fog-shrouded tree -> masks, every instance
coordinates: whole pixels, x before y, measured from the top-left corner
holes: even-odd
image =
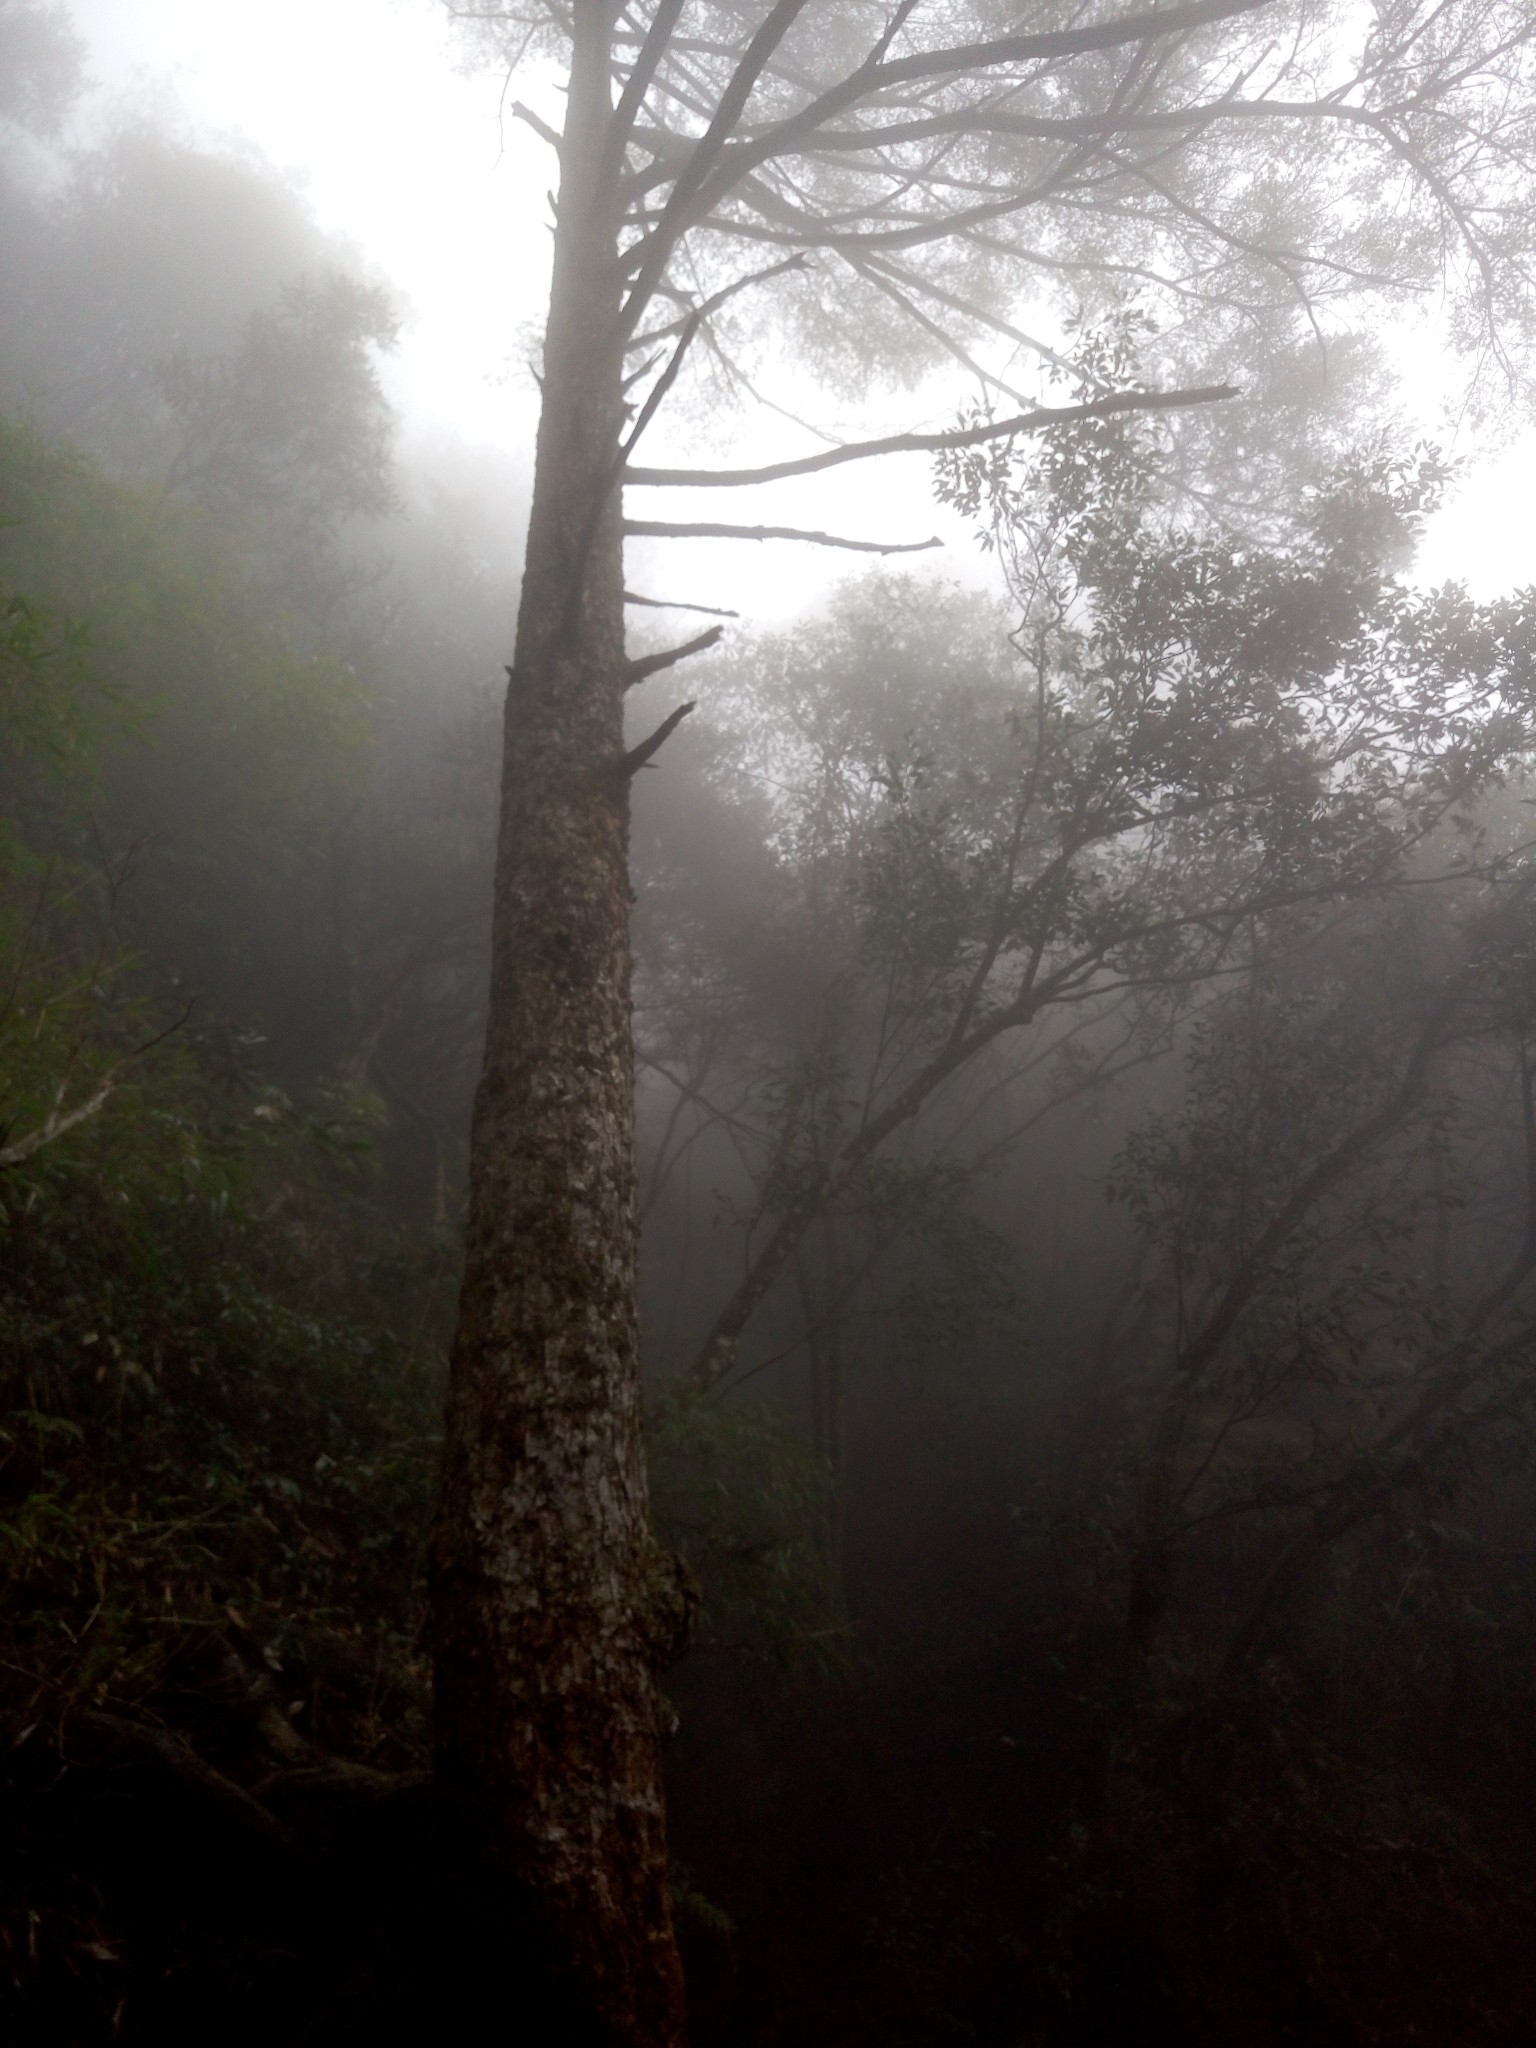
[[[1528,975],[1532,879],[1527,846],[1506,842],[1482,874],[1358,913],[1276,921],[1269,949],[1188,1035],[1185,1096],[1176,1111],[1133,1128],[1113,1184],[1138,1221],[1149,1254],[1136,1380],[1147,1418],[1127,1579],[1129,1647],[1145,1659],[1167,1629],[1181,1556],[1215,1525],[1244,1530],[1249,1569],[1239,1582],[1221,1675],[1235,1682],[1269,1646],[1282,1608],[1331,1547],[1402,1504],[1455,1491],[1470,1440],[1489,1440],[1528,1408],[1531,1311],[1527,1282],[1536,1265],[1536,1127],[1531,1114]]]
[[[1212,980],[1240,974],[1271,923],[1304,904],[1391,893],[1437,868],[1477,867],[1476,845],[1442,842],[1457,808],[1520,757],[1532,626],[1523,602],[1480,608],[1454,592],[1416,596],[1385,570],[1434,474],[1367,464],[1310,501],[1287,540],[1240,553],[1161,526],[1123,485],[1139,466],[1134,447],[1086,449],[1054,442],[1033,528],[1058,538],[1015,646],[982,644],[972,600],[890,580],[850,591],[827,618],[770,638],[715,678],[718,800],[769,848],[749,919],[718,899],[718,883],[649,854],[642,1051],[649,1074],[677,1105],[665,1141],[679,1157],[712,1123],[751,1164],[757,1192],[746,1208],[738,1268],[692,1366],[701,1387],[758,1365],[741,1341],[815,1228],[920,1160],[995,1156],[1043,1114],[1167,1047],[1169,1026]]]
[[[65,9],[32,0],[11,0],[0,12],[0,134],[8,126],[24,134],[49,135],[56,132],[82,81],[83,48]]]
[[[691,1592],[648,1534],[640,1434],[627,857],[629,785],[688,707],[632,748],[623,735],[625,692],[704,642],[632,660],[625,649],[625,533],[784,536],[869,548],[893,544],[788,528],[626,517],[626,489],[746,486],[806,477],[889,451],[963,451],[1090,418],[1217,397],[1233,364],[1367,296],[1381,304],[1444,282],[1457,341],[1513,359],[1528,319],[1532,23],[1516,0],[1351,9],[1299,0],[1200,0],[1155,9],[1055,6],[1030,18],[993,4],[573,0],[466,12],[503,60],[538,50],[566,68],[563,132],[527,113],[559,155],[552,280],[525,580],[508,692],[488,1037],[472,1140],[467,1261],[452,1374],[433,1569],[438,1781],[469,1824],[485,1872],[509,1878],[533,1904],[547,1953],[601,2039],[670,2044],[682,2036],[682,1995],[667,1902],[657,1677],[686,1624]],[[1020,323],[1031,301],[1118,297],[1137,281],[1180,314],[1179,383],[1146,392],[1091,389],[1073,406],[1042,406],[989,378],[1022,412],[729,470],[642,465],[641,437],[707,346],[728,363],[748,320],[766,316],[804,363],[845,384],[928,360],[978,372],[976,348],[998,333],[1051,359]],[[1243,748],[1297,760],[1270,844],[1316,879],[1343,851],[1329,828],[1308,845],[1327,748],[1251,639],[1233,682],[1248,708],[1229,739],[1149,707],[1134,799],[1205,859],[1206,778],[1231,775]],[[1005,918],[960,963],[960,1040],[996,1008],[1034,997],[997,985],[1028,934]],[[1065,911],[1100,958],[1116,944],[1115,916],[1089,894]],[[1037,909],[1053,899],[1043,870],[1032,877]],[[1113,686],[1136,693],[1134,661]]]
[[[392,346],[398,327],[383,291],[336,272],[284,286],[275,310],[250,315],[232,352],[199,358],[177,353],[159,365],[156,378],[174,424],[177,447],[168,469],[168,484],[245,531],[271,562],[274,581],[289,609],[324,612],[327,586],[340,582],[336,535],[346,521],[382,516],[396,507],[392,480],[394,417],[379,384],[371,351]]]
[[[0,308],[0,402],[48,431],[66,435],[119,473],[163,477],[171,494],[193,498],[267,556],[281,607],[295,615],[334,585],[339,529],[391,510],[394,419],[376,378],[376,355],[391,348],[399,320],[383,285],[362,277],[356,249],[320,229],[294,184],[247,147],[202,145],[143,114],[90,133],[43,134],[21,149],[0,106],[0,262],[10,287]],[[29,106],[47,87],[63,116],[82,83],[69,69],[68,20],[57,10],[22,7],[0,10],[0,34],[21,40],[17,75]]]
[[[362,277],[356,250],[319,227],[296,185],[244,143],[190,138],[165,110],[139,108],[95,125],[78,105],[77,49],[61,10],[20,4],[0,9],[0,242],[0,569],[41,610],[89,625],[91,670],[134,710],[114,744],[100,751],[92,815],[114,864],[143,841],[120,911],[138,978],[175,976],[201,1019],[216,1015],[264,1039],[262,1061],[296,1098],[339,1067],[383,1096],[394,1118],[383,1142],[385,1179],[402,1208],[448,1203],[478,1062],[496,772],[484,735],[496,722],[490,686],[518,579],[493,540],[523,516],[524,481],[456,445],[402,445],[377,373],[396,321],[388,290]],[[325,801],[266,810],[279,756]],[[268,724],[277,653],[297,694]],[[321,738],[311,718],[323,704],[340,717]],[[304,885],[270,880],[290,860]]]

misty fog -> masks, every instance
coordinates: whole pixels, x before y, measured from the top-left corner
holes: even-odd
[[[1517,2042],[1536,2035],[1536,925],[1530,845],[1536,598],[1529,572],[1536,28],[1502,0],[1354,11],[1316,0],[1165,9],[1123,60],[1110,6],[766,4],[280,7],[262,34],[168,0],[0,3],[0,2012],[16,2043],[682,2042],[698,2047]],[[606,162],[627,208],[602,260],[644,299],[611,403],[544,350],[551,257],[579,271],[579,59],[601,20],[603,119],[639,94]],[[923,97],[943,43],[980,49],[976,103]],[[593,492],[539,517],[605,404]],[[766,150],[822,94],[837,101],[791,177]],[[961,208],[955,247],[918,230],[917,205]],[[857,121],[894,122],[873,192]],[[649,1499],[623,1456],[642,1428]]]

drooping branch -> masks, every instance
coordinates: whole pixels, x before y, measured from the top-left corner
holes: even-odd
[[[926,140],[955,141],[1000,138],[1012,141],[1110,144],[1138,136],[1169,136],[1179,141],[1224,122],[1313,121],[1350,125],[1375,132],[1389,147],[1401,140],[1398,123],[1404,110],[1363,107],[1335,96],[1308,102],[1262,96],[1246,100],[1225,92],[1215,99],[1171,108],[1116,108],[1076,115],[1035,115],[1019,112],[993,101],[876,125],[839,130],[820,129],[797,155],[817,160],[871,154]],[[658,129],[644,138],[653,160],[650,170],[634,179],[632,189],[643,190],[665,183],[675,175],[677,158],[688,146],[687,139]],[[851,165],[856,174],[895,174],[892,163]]]
[[[1030,402],[1026,395],[980,364],[959,341],[919,307],[872,263],[855,261],[851,267],[920,328],[946,352],[982,384],[1027,407]]]
[[[888,258],[864,258],[859,267],[873,273],[889,275],[902,285],[947,307],[964,318],[988,327],[1057,368],[1081,377],[1081,369],[1048,344],[989,311],[957,296],[932,280],[912,271]]]
[[[1056,141],[1092,139],[1105,140],[1136,134],[1184,134],[1225,122],[1308,119],[1352,124],[1386,134],[1388,114],[1332,98],[1309,101],[1289,101],[1263,97],[1247,100],[1225,95],[1214,100],[1173,108],[1120,113],[1116,115],[1035,116],[1009,111],[965,108],[870,128],[818,132],[814,140],[816,153],[859,153],[917,141],[949,137],[998,136],[1021,140]]]
[[[746,525],[712,522],[678,522],[625,519],[623,531],[627,537],[734,539],[758,542],[779,539],[881,555],[921,552],[944,546],[937,535],[921,542],[881,543],[838,536],[823,532],[782,526]]]
[[[1122,392],[1067,407],[1045,407],[976,428],[902,434],[851,444],[775,464],[740,470],[705,470],[632,467],[625,471],[625,483],[646,486],[732,487],[761,484],[809,474],[884,455],[959,449],[1087,420],[1129,412],[1182,409],[1229,400],[1239,395],[1235,386],[1219,385],[1169,392]]]

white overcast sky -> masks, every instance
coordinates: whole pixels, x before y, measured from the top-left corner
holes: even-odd
[[[500,79],[456,72],[447,21],[435,0],[262,0],[261,6],[218,0],[71,0],[71,11],[90,47],[90,72],[107,102],[174,106],[198,132],[243,136],[282,169],[299,175],[322,226],[346,233],[404,297],[408,322],[399,355],[388,371],[391,392],[414,431],[444,432],[530,460],[536,397],[523,366],[547,281],[549,153],[520,122],[499,118]],[[1430,580],[1459,576],[1481,597],[1536,579],[1532,526],[1536,441],[1527,436],[1467,477],[1429,533],[1419,571]],[[694,517],[772,518],[891,538],[949,533],[948,567],[968,578],[975,573],[964,537],[934,514],[922,458],[820,480],[814,502],[795,504],[787,491],[753,506],[731,493],[729,510],[690,504]],[[768,613],[786,611],[847,569],[851,559],[786,545],[667,544],[667,561],[636,561],[633,582]],[[749,455],[780,449],[793,430],[765,415]]]

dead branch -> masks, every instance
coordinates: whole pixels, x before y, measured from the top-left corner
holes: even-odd
[[[898,453],[935,452],[977,446],[988,442],[1124,412],[1180,409],[1229,400],[1239,395],[1236,387],[1221,385],[1170,392],[1121,392],[1073,406],[1041,408],[981,427],[926,433],[908,433],[851,444],[755,469],[711,470],[632,468],[626,471],[625,482],[645,486],[732,487],[765,483],[814,473],[852,462]]]
[[[735,539],[757,541],[780,539],[882,555],[925,551],[944,546],[942,540],[936,536],[920,542],[902,543],[880,543],[836,536],[823,532],[789,527],[736,525],[727,523],[626,520],[623,527],[626,537],[693,538]]]
[[[558,153],[562,145],[560,135],[536,113],[522,102],[514,102],[511,110],[515,118],[520,119]]]
[[[717,625],[706,630],[688,642],[675,647],[633,659],[629,662],[626,674],[626,688],[634,687],[652,675],[672,666],[691,655],[702,652],[718,643],[723,635],[724,627]]]
[[[680,601],[660,600],[626,591],[624,595],[624,602],[629,605],[658,609],[674,609],[723,618],[737,618],[741,615],[737,611]]]
[[[62,1107],[68,1078],[59,1083],[53,1104],[42,1124],[21,1138],[0,1145],[0,1170],[23,1164],[49,1145],[96,1116],[114,1093],[123,1069],[182,1028],[194,1007],[190,1001],[177,1019],[123,1056],[109,1068],[91,1095],[67,1110]]]
[[[619,772],[627,780],[650,760],[680,723],[697,707],[693,700],[680,706],[667,716],[650,736],[620,758]]]

